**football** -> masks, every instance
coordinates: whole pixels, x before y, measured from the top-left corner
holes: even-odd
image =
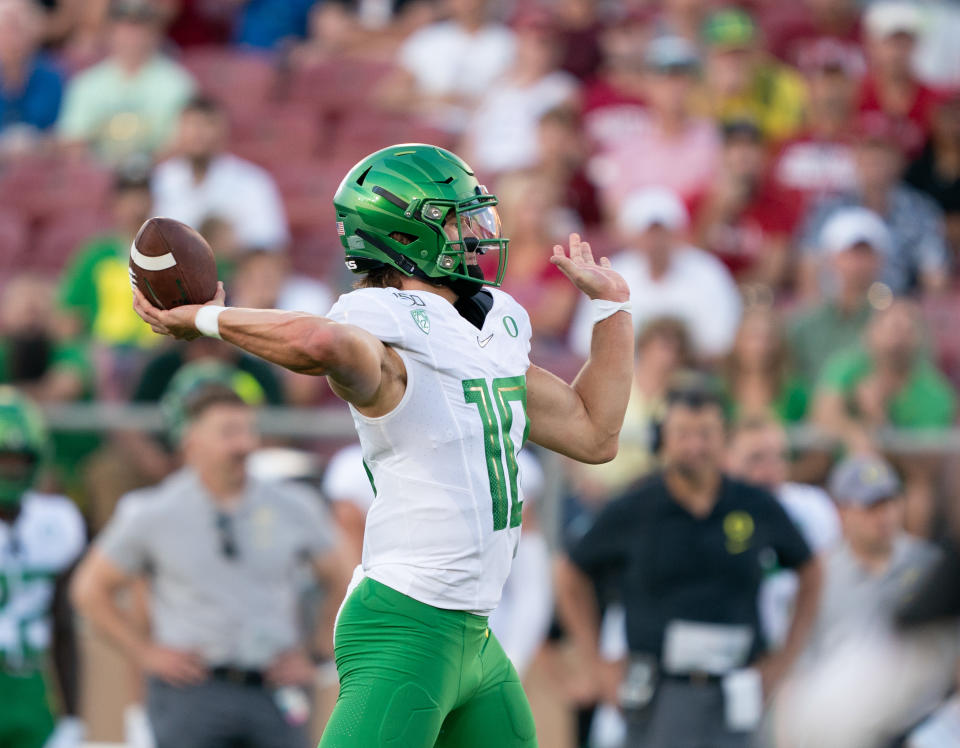
[[[217,290],[217,270],[213,252],[206,240],[195,230],[185,224],[170,218],[154,217],[146,221],[140,229],[130,249],[129,269],[131,285],[137,287],[151,303],[164,310],[187,304],[202,304],[212,300]]]

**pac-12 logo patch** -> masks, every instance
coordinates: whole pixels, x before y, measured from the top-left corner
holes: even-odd
[[[421,309],[411,310],[411,316],[421,330],[426,334],[430,334],[430,321],[426,312]]]

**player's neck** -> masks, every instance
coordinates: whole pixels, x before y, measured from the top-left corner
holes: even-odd
[[[451,289],[447,287],[431,284],[415,278],[403,278],[401,281],[401,290],[408,291],[424,291],[436,294],[441,296],[453,304],[457,303],[458,298],[457,294]]]

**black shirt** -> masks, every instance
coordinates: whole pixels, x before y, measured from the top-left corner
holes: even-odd
[[[932,146],[928,143],[923,152],[909,167],[905,173],[904,180],[912,186],[926,193],[937,202],[945,213],[953,213],[960,212],[960,179],[947,177],[938,172],[935,163],[935,157]]]
[[[627,637],[630,650],[660,656],[665,628],[671,620],[748,625],[755,631],[752,659],[765,649],[758,614],[758,592],[765,570],[776,567],[797,568],[811,559],[811,550],[777,500],[761,488],[724,477],[720,485],[719,496],[710,514],[698,519],[671,497],[662,474],[657,474],[636,485],[603,509],[592,527],[570,552],[573,563],[599,582],[612,575],[618,579],[626,615]]]

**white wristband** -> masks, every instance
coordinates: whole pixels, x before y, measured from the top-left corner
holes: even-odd
[[[590,301],[593,314],[593,325],[608,318],[621,311],[632,314],[632,306],[630,301],[618,302],[602,299],[594,299]]]
[[[205,305],[200,308],[196,314],[194,322],[196,329],[204,336],[222,339],[219,330],[219,324],[218,319],[220,314],[226,310],[226,307],[214,305]]]

